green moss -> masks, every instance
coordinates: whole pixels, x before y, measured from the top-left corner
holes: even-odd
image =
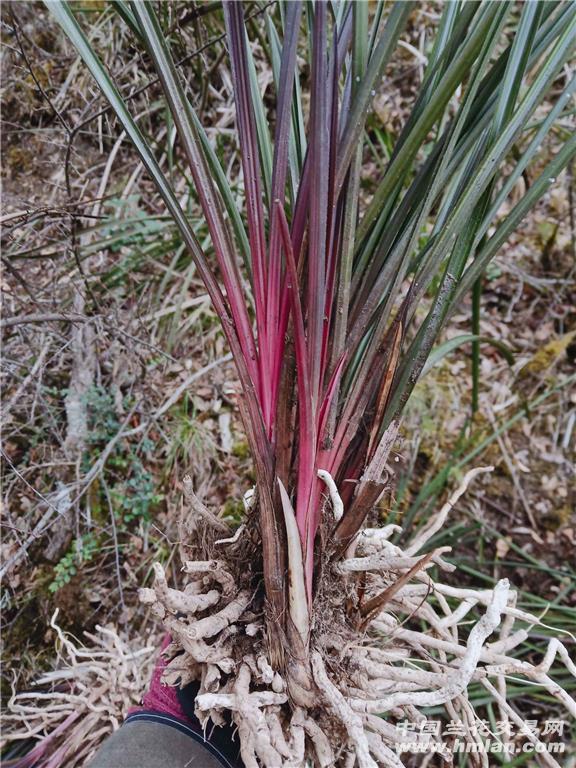
[[[233,445],[232,450],[232,454],[237,458],[242,459],[246,459],[250,457],[250,452],[248,444],[246,441],[238,441]]]
[[[244,506],[242,500],[234,499],[228,499],[223,506],[223,517],[232,522],[239,524],[244,520]]]

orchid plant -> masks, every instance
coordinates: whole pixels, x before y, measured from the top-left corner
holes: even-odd
[[[371,187],[365,191],[362,180],[371,138],[370,117],[374,97],[389,88],[387,70],[418,6],[415,2],[277,1],[265,15],[266,54],[274,75],[275,106],[271,114],[258,88],[257,68],[241,2],[222,2],[233,87],[244,204],[240,211],[228,177],[194,109],[194,88],[172,56],[170,41],[151,1],[113,3],[154,66],[210,236],[210,247],[202,247],[165,171],[67,2],[52,0],[46,3],[84,61],[136,149],[189,250],[218,315],[237,368],[242,391],[240,407],[256,470],[258,525],[273,666],[282,658],[281,640],[295,626],[306,649],[310,645],[311,618],[326,558],[339,558],[362,527],[386,487],[386,464],[398,431],[402,411],[449,316],[481,280],[488,263],[576,155],[576,136],[565,128],[576,80],[567,67],[576,41],[576,4],[568,2],[445,2],[425,55],[425,64],[412,109]],[[552,134],[566,139],[549,149],[542,149]],[[520,197],[514,192],[530,178]]]

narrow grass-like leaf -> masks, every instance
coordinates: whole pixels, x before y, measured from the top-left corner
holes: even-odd
[[[272,366],[268,345],[268,327],[266,323],[267,289],[267,248],[265,232],[263,200],[255,114],[251,90],[247,48],[242,5],[234,2],[224,2],[224,9],[232,66],[238,127],[241,151],[249,233],[258,336],[260,344],[260,389],[263,414],[266,427],[270,435],[274,413],[270,377]]]
[[[312,53],[311,115],[311,138],[309,151],[310,165],[309,235],[307,290],[308,322],[308,345],[309,367],[313,400],[317,403],[321,380],[321,362],[324,321],[324,306],[326,279],[326,258],[328,191],[328,180],[326,172],[329,154],[328,103],[327,20],[327,11],[325,3],[318,3],[314,10]]]
[[[366,117],[373,94],[383,76],[384,70],[396,45],[397,41],[405,26],[409,15],[414,6],[413,2],[403,0],[394,3],[386,22],[384,30],[369,61],[366,73],[361,79],[347,118],[346,124],[339,148],[336,188],[340,190],[360,137],[363,131]]]
[[[481,249],[474,261],[465,272],[454,292],[451,302],[452,310],[462,298],[508,238],[560,174],[576,156],[576,135],[572,135],[566,142],[533,183],[528,191],[514,207]]]
[[[513,365],[515,359],[512,350],[505,344],[497,339],[485,336],[470,334],[463,334],[452,338],[435,347],[429,356],[424,366],[421,374],[421,378],[427,375],[438,363],[455,350],[467,344],[475,342],[483,343],[492,346],[500,352],[509,365]]]
[[[132,141],[181,233],[183,238],[193,257],[210,296],[233,354],[245,395],[245,402],[241,402],[245,427],[254,458],[261,491],[260,503],[264,570],[267,597],[276,615],[283,615],[285,603],[284,579],[285,567],[285,550],[282,546],[283,536],[280,521],[272,504],[273,473],[271,448],[266,435],[251,373],[255,360],[245,354],[246,339],[240,340],[237,329],[242,325],[235,325],[217,282],[208,264],[191,227],[165,177],[120,95],[78,25],[67,3],[54,0],[49,5],[49,9],[74,45],[109,102],[127,134]],[[276,654],[281,654],[281,646],[278,641],[272,648]]]
[[[201,149],[201,143],[192,118],[190,105],[184,94],[180,80],[154,13],[147,2],[133,3],[132,10],[137,19],[150,54],[153,59],[168,102],[195,181],[196,189],[202,203],[215,251],[217,255],[233,317],[237,328],[245,359],[253,380],[262,398],[260,377],[257,365],[258,355],[244,299],[242,286],[231,235],[222,208],[221,202],[216,192],[205,156]]]
[[[280,248],[282,240],[280,234],[279,210],[284,210],[288,161],[292,98],[296,69],[296,54],[302,7],[300,2],[290,2],[286,10],[285,35],[280,64],[279,77],[279,87],[276,110],[276,120],[272,182],[272,206],[270,218],[270,241],[268,283],[267,287],[268,301],[267,325],[276,332],[280,323],[282,265]],[[276,333],[271,335],[269,353],[274,361],[272,373],[276,399],[279,385],[284,337]]]
[[[362,148],[361,143],[356,149],[346,181],[347,187],[343,207],[343,220],[340,247],[340,260],[337,278],[338,283],[335,295],[334,321],[331,356],[331,365],[332,371],[343,355],[346,343],[350,302],[356,225],[358,212],[358,202],[362,156]],[[353,42],[351,71],[352,75],[351,94],[356,95],[358,81],[363,78],[366,69],[368,52],[366,45],[368,25],[368,6],[363,3],[353,3]],[[332,439],[335,426],[336,410],[337,403],[335,401],[328,439]]]
[[[539,147],[564,117],[576,80],[560,85],[560,77],[573,52],[576,35],[576,6],[572,3],[524,3],[518,16],[513,2],[445,3],[414,103],[399,135],[371,120],[369,136],[365,130],[367,111],[416,4],[306,2],[280,3],[266,13],[267,40],[253,22],[245,26],[242,3],[225,2],[224,10],[232,69],[248,235],[232,188],[185,92],[182,76],[150,2],[118,3],[126,22],[146,45],[159,77],[161,92],[192,174],[191,196],[203,209],[225,291],[221,290],[203,250],[166,177],[115,88],[63,2],[49,3],[92,71],[153,178],[215,304],[238,367],[245,396],[239,403],[256,463],[264,580],[277,639],[291,624],[286,618],[286,535],[277,476],[295,505],[307,601],[312,605],[316,542],[324,543],[329,527],[317,538],[323,506],[316,470],[319,466],[333,474],[345,511],[333,534],[335,555],[339,557],[383,492],[385,467],[406,401],[427,366],[465,340],[451,340],[432,351],[446,320],[512,231],[576,154],[576,137],[570,136],[517,202],[510,197],[519,178],[544,164]],[[272,144],[267,109],[259,91],[247,30],[255,34],[272,64],[276,93],[274,140]],[[363,151],[368,143],[381,175],[373,187],[366,178],[371,201],[367,206],[361,193]],[[249,269],[255,312],[254,328],[237,258],[241,252]],[[550,101],[553,87],[563,91],[541,119],[542,105]],[[182,246],[176,235],[164,243],[162,253]],[[422,503],[428,504],[441,487],[437,482]],[[171,174],[179,171],[177,150],[171,158]],[[480,334],[463,337],[478,349]],[[465,440],[460,442],[453,464],[461,458]],[[299,72],[298,56],[308,57]]]
[[[404,176],[425,137],[440,115],[457,87],[460,83],[483,45],[495,17],[499,12],[499,4],[495,3],[486,5],[479,13],[481,17],[459,53],[446,72],[434,95],[434,99],[430,100],[396,153],[363,218],[357,234],[358,242],[363,239],[376,219],[379,207],[396,186],[398,176]]]

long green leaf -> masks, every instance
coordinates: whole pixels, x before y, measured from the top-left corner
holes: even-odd
[[[501,341],[486,336],[471,334],[463,334],[452,338],[435,347],[429,356],[422,370],[420,378],[425,376],[440,362],[452,352],[467,344],[476,342],[490,345],[500,351],[508,364],[513,366],[514,360],[514,355],[511,349]]]
[[[245,393],[250,416],[249,435],[262,477],[270,476],[271,470],[270,449],[264,434],[260,410],[255,396],[253,383],[245,361],[243,351],[225,300],[189,222],[141,132],[101,62],[95,54],[73,15],[69,4],[61,0],[51,0],[47,6],[49,10],[76,48],[136,149],[179,230],[195,262],[217,312],[222,321],[223,328],[231,348]]]
[[[233,318],[236,325],[245,361],[253,382],[258,385],[257,351],[243,295],[242,284],[235,256],[233,241],[220,199],[217,194],[194,122],[191,107],[185,96],[180,79],[155,15],[149,3],[145,1],[132,4],[132,9],[140,27],[149,52],[152,57],[182,143],[195,183],[197,192],[201,200],[215,251],[217,255]]]
[[[361,79],[348,116],[345,129],[340,144],[338,158],[338,169],[336,179],[336,189],[341,188],[350,163],[359,139],[364,129],[365,120],[373,93],[379,83],[399,37],[405,26],[409,15],[415,4],[408,0],[403,0],[395,2],[386,23],[384,31],[370,59],[366,73]]]

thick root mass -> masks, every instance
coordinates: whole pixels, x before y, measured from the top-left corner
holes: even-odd
[[[186,540],[196,544],[182,549],[186,585],[180,590],[169,587],[163,567],[155,564],[153,586],[141,590],[140,597],[171,635],[172,642],[165,651],[168,662],[164,677],[165,685],[182,686],[193,680],[201,682],[195,710],[202,723],[222,724],[228,715],[236,723],[245,768],[331,768],[383,768],[403,766],[400,745],[430,739],[422,725],[427,707],[442,707],[447,719],[460,724],[460,740],[473,745],[483,740],[476,727],[477,718],[467,692],[471,683],[481,684],[497,708],[498,720],[523,732],[525,725],[507,701],[507,678],[539,685],[576,718],[576,701],[548,674],[556,659],[576,678],[576,668],[561,640],[552,639],[542,660],[535,666],[510,654],[529,638],[525,628],[541,624],[540,618],[516,608],[516,594],[503,579],[493,589],[479,590],[450,586],[428,576],[428,568],[453,569],[443,558],[444,548],[422,554],[474,474],[473,470],[447,504],[408,547],[402,548],[389,541],[397,526],[365,529],[354,539],[343,558],[325,559],[311,612],[309,636],[304,658],[288,654],[285,669],[274,669],[270,662],[266,611],[258,571],[258,540],[249,523],[236,535],[223,535],[222,523],[204,508],[185,523]],[[145,668],[109,630],[100,630],[95,651],[79,650],[60,632],[62,646],[70,660],[66,670],[54,674],[56,683],[66,679],[75,685],[75,694],[18,694],[8,708],[26,725],[7,739],[50,733],[53,746],[69,742],[71,730],[81,736],[74,741],[87,749],[86,734],[99,728],[102,736],[111,726],[102,727],[103,713],[115,712],[113,678],[123,680],[129,691],[149,668],[151,648],[144,650]],[[560,768],[532,730],[522,737],[536,745],[542,765]],[[467,756],[469,766],[488,766],[487,754],[474,750]],[[334,488],[328,485],[336,518],[340,510]],[[67,765],[83,765],[70,757]]]
[[[514,632],[514,623],[539,624],[539,618],[516,608],[516,594],[503,579],[491,591],[456,588],[432,580],[426,571],[433,563],[446,570],[453,568],[441,558],[446,549],[419,554],[441,525],[474,472],[416,540],[404,550],[389,541],[396,526],[364,530],[349,548],[345,559],[325,564],[312,611],[308,658],[313,697],[305,703],[293,694],[290,662],[284,670],[273,670],[268,660],[265,615],[261,592],[250,588],[249,571],[238,568],[243,537],[231,537],[218,546],[219,560],[187,561],[184,569],[192,579],[181,593],[168,587],[162,568],[156,565],[154,586],[140,595],[162,621],[174,640],[165,652],[170,659],[165,676],[166,684],[181,685],[194,678],[201,682],[196,707],[200,721],[220,723],[228,711],[238,728],[243,760],[247,768],[295,768],[306,765],[370,768],[404,765],[398,755],[400,745],[408,740],[401,722],[417,724],[409,740],[430,738],[419,733],[423,708],[443,706],[447,716],[463,725],[465,741],[476,742],[480,739],[466,690],[473,681],[483,685],[497,704],[500,719],[522,725],[506,700],[506,678],[514,675],[539,684],[576,716],[576,701],[547,675],[556,655],[575,677],[576,669],[561,641],[552,639],[542,662],[537,667],[507,654],[528,637],[524,628]],[[459,626],[475,608],[482,615],[464,635]],[[545,765],[558,766],[551,754],[540,755]],[[481,766],[485,760],[479,752],[469,757]],[[538,736],[528,732],[526,738],[539,746]]]

